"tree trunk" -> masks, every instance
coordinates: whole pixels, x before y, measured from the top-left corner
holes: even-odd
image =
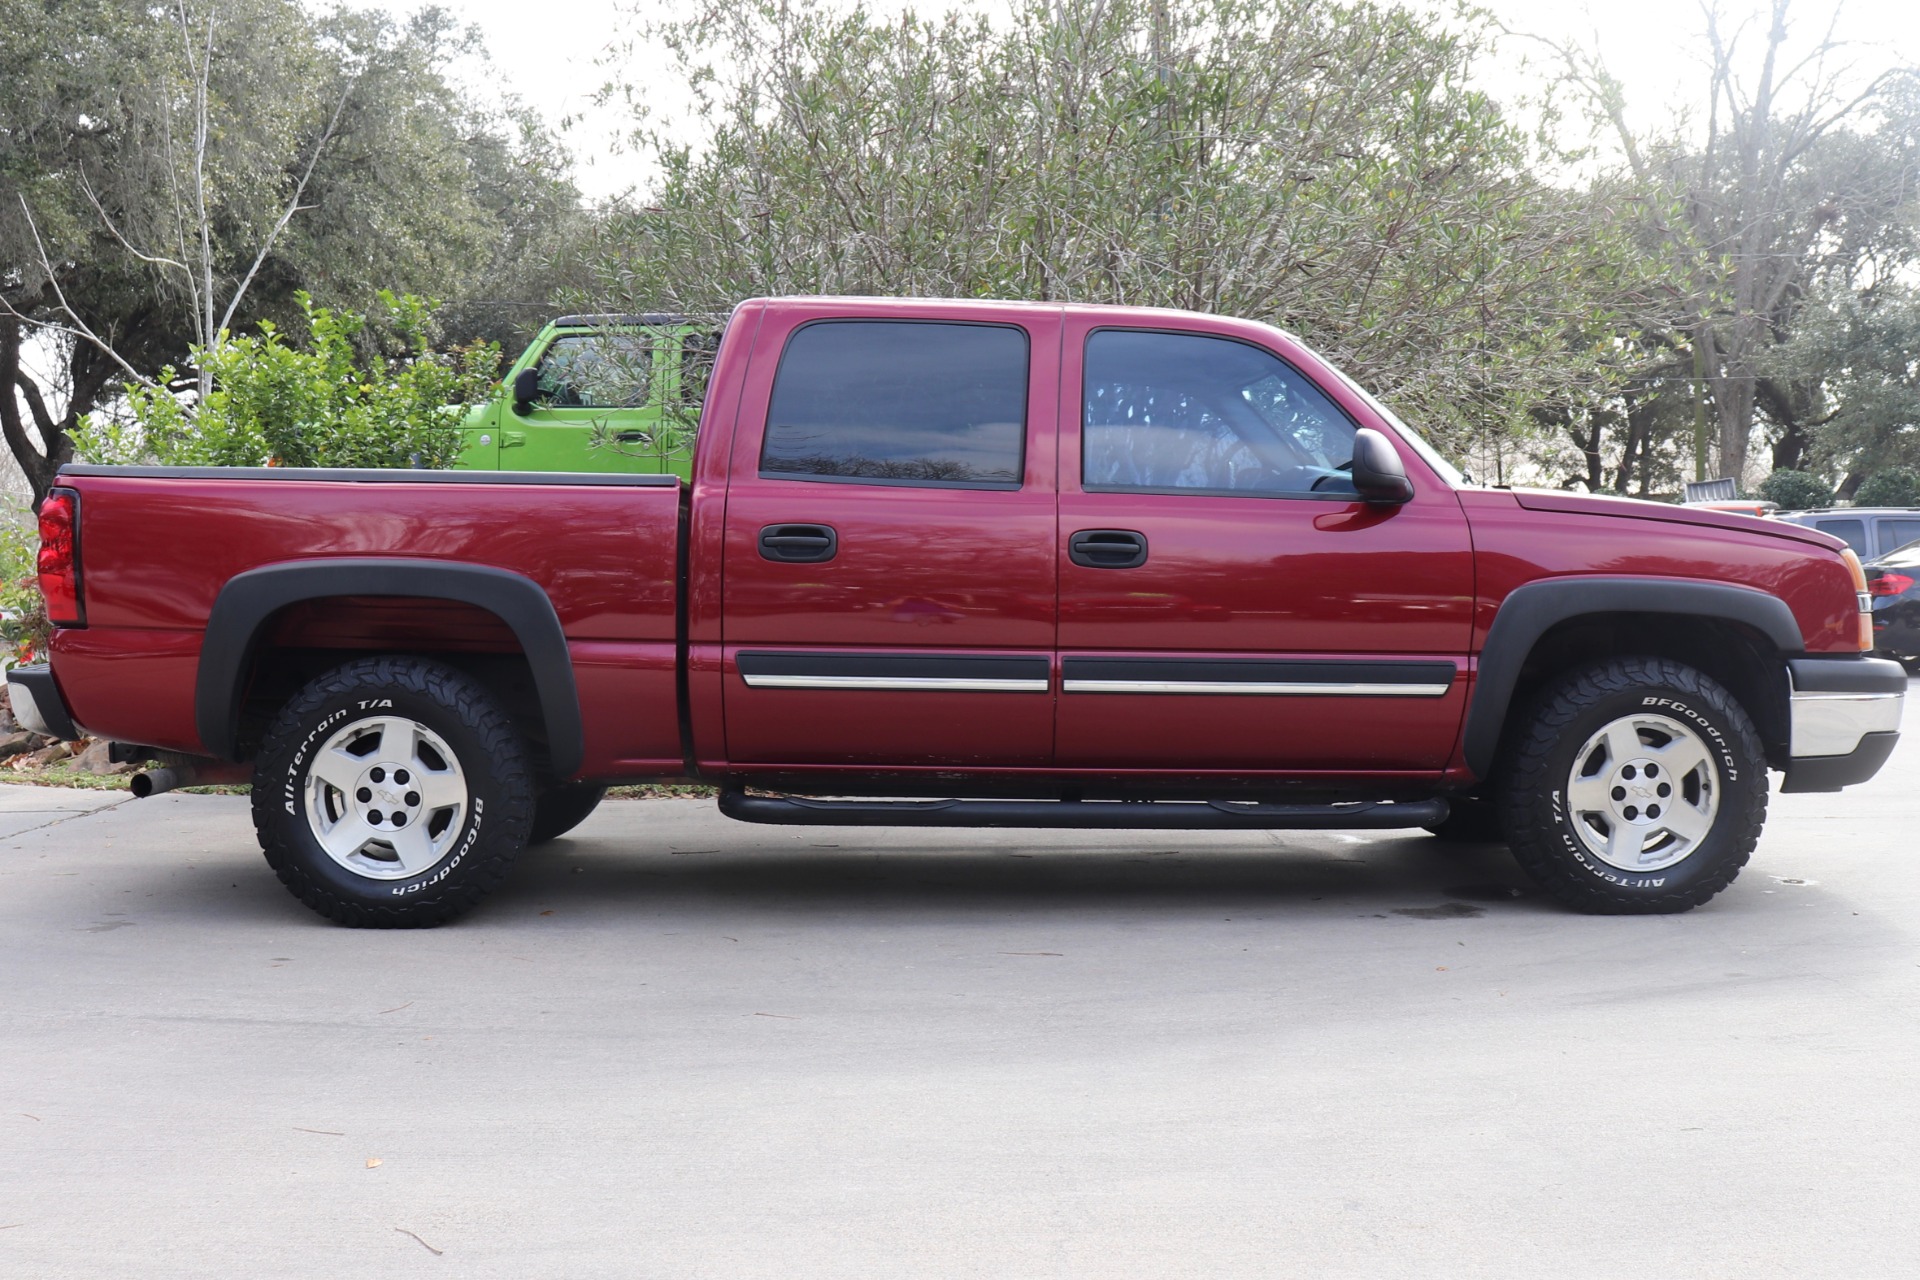
[[[44,407],[39,405],[38,389],[21,367],[20,359],[23,336],[18,321],[0,321],[0,432],[31,488],[33,506],[37,509],[51,485],[59,464],[37,448],[27,430],[23,406],[29,414],[44,414]]]
[[[74,458],[70,433],[81,417],[93,411],[117,369],[105,355],[89,344],[76,342],[69,356],[69,394],[63,416],[53,418],[39,386],[21,366],[21,351],[25,336],[18,321],[0,322],[0,433],[30,486],[33,506],[36,510],[55,480],[60,467]]]
[[[1798,423],[1788,422],[1772,450],[1772,469],[1801,470],[1809,442],[1804,426]]]
[[[1744,486],[1744,475],[1752,429],[1755,393],[1754,377],[1737,372],[1724,372],[1714,378],[1714,398],[1719,420],[1719,439],[1720,473]]]

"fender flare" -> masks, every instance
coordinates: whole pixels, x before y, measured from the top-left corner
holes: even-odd
[[[390,558],[342,558],[268,565],[236,575],[221,589],[209,617],[198,664],[195,697],[196,730],[208,753],[220,759],[238,760],[239,713],[262,625],[276,612],[300,601],[333,596],[411,596],[463,602],[495,614],[514,632],[528,660],[547,733],[551,768],[559,778],[568,778],[580,768],[584,757],[583,727],[569,650],[553,603],[538,584],[522,575],[494,567],[444,561]]]
[[[1515,589],[1502,601],[1479,656],[1474,690],[1463,734],[1463,759],[1477,778],[1488,778],[1522,666],[1540,638],[1553,627],[1576,617],[1624,612],[1674,614],[1742,623],[1762,633],[1783,655],[1802,652],[1805,640],[1790,608],[1777,597],[1754,588],[1693,580],[1580,576],[1532,582]]]

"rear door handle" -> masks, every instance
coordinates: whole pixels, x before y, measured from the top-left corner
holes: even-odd
[[[1090,568],[1123,569],[1143,566],[1148,560],[1148,545],[1145,535],[1132,530],[1095,529],[1077,531],[1070,536],[1069,555],[1073,563]]]
[[[762,528],[758,537],[759,553],[764,560],[786,563],[818,563],[832,560],[837,553],[837,533],[832,527],[818,524],[776,524]]]

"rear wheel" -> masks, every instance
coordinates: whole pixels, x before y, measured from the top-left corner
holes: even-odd
[[[555,839],[573,829],[588,817],[605,797],[608,788],[604,785],[575,783],[551,787],[540,792],[537,798],[528,843],[534,846]]]
[[[1763,749],[1749,717],[1726,689],[1697,670],[1664,658],[1617,659],[1574,674],[1542,693],[1507,760],[1502,810],[1510,846],[1523,869],[1549,893],[1578,910],[1602,915],[1682,912],[1709,900],[1733,881],[1757,842],[1766,811],[1767,787]]]
[[[530,760],[508,716],[477,681],[443,664],[413,657],[357,659],[314,680],[283,708],[262,742],[253,780],[253,816],[266,859],[289,889],[314,911],[341,924],[366,927],[417,927],[441,924],[467,911],[501,882],[526,840],[533,809]]]

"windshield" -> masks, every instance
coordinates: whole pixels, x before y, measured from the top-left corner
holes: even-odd
[[[1457,487],[1474,483],[1472,479],[1446,459],[1424,439],[1421,434],[1398,417],[1394,412],[1325,357],[1320,355],[1321,362],[1332,370],[1338,379],[1395,429],[1423,460],[1449,484]]]

